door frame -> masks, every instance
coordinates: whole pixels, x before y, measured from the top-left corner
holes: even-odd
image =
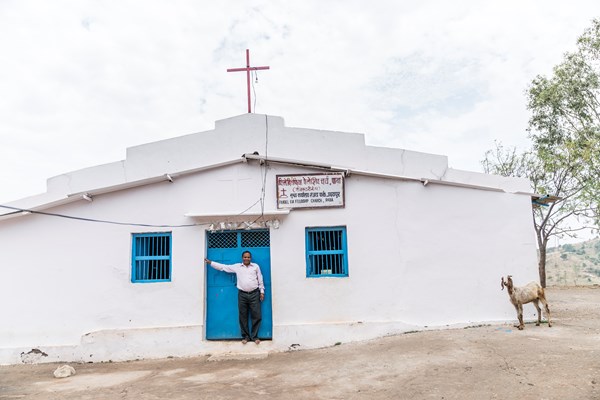
[[[241,256],[244,251],[250,251],[252,255],[252,261],[260,266],[265,288],[265,300],[261,303],[262,311],[262,321],[258,336],[262,339],[272,339],[273,324],[272,317],[271,264],[270,231],[267,227],[262,229],[240,230],[229,230],[213,232],[206,230],[206,258],[227,264],[231,264],[241,262]],[[237,294],[235,275],[216,270],[207,265],[205,280],[205,340],[236,340],[241,338],[238,319]]]

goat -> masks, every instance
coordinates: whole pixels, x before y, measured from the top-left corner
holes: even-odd
[[[536,326],[539,326],[541,322],[541,310],[538,302],[540,302],[544,305],[547,322],[549,327],[551,327],[550,312],[545,296],[544,290],[537,282],[531,282],[523,287],[516,287],[513,285],[512,276],[508,274],[506,282],[502,276],[501,279],[501,285],[502,291],[506,285],[510,300],[516,309],[519,322],[518,329],[523,330],[524,329],[523,316],[523,305],[532,302],[536,308],[538,313],[538,318]]]

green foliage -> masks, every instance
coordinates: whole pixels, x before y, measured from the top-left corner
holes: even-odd
[[[565,252],[570,252],[574,253],[575,251],[575,249],[573,245],[571,244],[566,244],[562,246],[562,250]]]
[[[526,152],[519,154],[515,147],[509,148],[505,147],[502,143],[496,141],[494,149],[488,150],[485,154],[485,159],[481,162],[485,172],[491,174],[503,176],[524,177],[529,178],[537,172],[541,167],[538,160],[533,152]]]
[[[547,189],[560,189],[565,200],[564,206],[568,211],[586,218],[594,219],[598,226],[598,205],[600,201],[600,96],[600,20],[594,20],[591,25],[578,40],[577,51],[565,54],[563,62],[556,66],[551,77],[538,76],[533,80],[528,92],[528,107],[531,113],[529,124],[530,134],[535,150],[547,173],[552,175],[554,184]]]
[[[538,76],[533,80],[527,92],[528,108],[531,114],[528,128],[532,144],[532,149],[520,153],[514,148],[507,148],[497,142],[494,149],[487,151],[482,162],[485,172],[505,176],[527,177],[531,182],[533,191],[537,194],[555,196],[559,199],[546,207],[534,207],[534,225],[540,251],[540,283],[545,287],[545,257],[549,238],[553,236],[564,237],[576,237],[576,231],[591,228],[598,229],[600,222],[600,55],[600,20],[594,20],[591,25],[577,41],[577,51],[565,54],[563,61],[554,68],[551,77]]]

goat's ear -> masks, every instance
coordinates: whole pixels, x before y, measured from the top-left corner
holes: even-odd
[[[503,290],[505,285],[504,280],[503,276],[502,278],[501,276],[501,290]]]

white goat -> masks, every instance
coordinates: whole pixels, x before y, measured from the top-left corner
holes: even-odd
[[[519,322],[518,329],[523,330],[524,329],[523,316],[523,305],[532,302],[536,308],[538,313],[538,320],[535,326],[539,326],[541,322],[541,310],[538,302],[540,302],[544,305],[546,317],[549,327],[551,327],[550,312],[545,296],[544,290],[537,282],[531,282],[523,287],[514,287],[511,275],[508,275],[506,282],[502,276],[501,280],[501,285],[502,291],[506,285],[508,291],[509,297],[517,312]]]

